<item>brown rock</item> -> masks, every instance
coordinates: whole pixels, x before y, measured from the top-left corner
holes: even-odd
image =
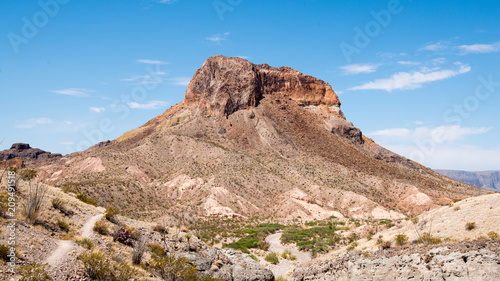
[[[266,64],[256,65],[240,58],[234,58],[217,55],[207,59],[201,68],[197,70],[187,89],[185,96],[185,102],[189,105],[197,103],[202,114],[221,116],[227,116],[238,110],[257,106],[263,97],[277,94],[287,96],[302,105],[329,105],[340,106],[340,102],[337,96],[329,84],[319,79],[303,74],[298,71],[288,67],[273,68]]]

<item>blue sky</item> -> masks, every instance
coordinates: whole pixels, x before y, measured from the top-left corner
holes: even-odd
[[[207,1],[167,0],[94,1],[58,0],[25,1],[5,0],[0,2],[0,87],[2,110],[0,114],[0,149],[5,149],[15,142],[28,142],[34,147],[65,154],[84,149],[100,141],[116,138],[125,132],[141,125],[182,100],[189,80],[207,57],[217,54],[243,57],[254,63],[266,63],[277,67],[285,65],[327,81],[339,95],[346,118],[381,145],[432,168],[475,170],[500,169],[500,135],[498,106],[500,102],[500,3],[496,1],[342,1],[298,0],[294,1],[224,0]]]

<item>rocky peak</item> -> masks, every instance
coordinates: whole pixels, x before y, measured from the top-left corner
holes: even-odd
[[[287,96],[301,105],[323,105],[340,107],[340,102],[337,96],[329,84],[319,79],[301,73],[289,67],[274,68],[266,64],[256,65],[240,58],[217,55],[207,59],[201,68],[197,70],[187,89],[185,96],[186,105],[198,104],[202,114],[221,116],[227,116],[238,110],[257,106],[260,100],[266,96],[278,94]]]
[[[0,151],[0,161],[14,159],[16,158],[25,161],[43,160],[53,158],[61,157],[62,155],[58,153],[54,154],[37,148],[32,148],[29,144],[23,143],[14,143],[9,150]]]

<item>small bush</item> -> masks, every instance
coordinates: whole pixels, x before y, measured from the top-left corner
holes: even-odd
[[[134,228],[127,225],[124,225],[123,227],[127,232],[128,230],[128,232],[133,240],[138,240],[140,235],[139,231]]]
[[[276,278],[276,281],[287,281],[287,279],[282,276],[280,276]]]
[[[476,228],[476,226],[475,222],[467,222],[465,228],[468,231],[470,231]]]
[[[83,238],[77,242],[83,247],[90,250],[91,248],[92,250],[93,245],[93,241],[90,239],[87,238]]]
[[[279,259],[277,255],[275,254],[277,253],[269,253],[265,256],[265,260],[270,263],[273,264],[279,264]]]
[[[281,257],[288,260],[292,260],[293,261],[297,259],[295,255],[292,254],[290,250],[286,249],[281,253]]]
[[[106,220],[102,219],[95,223],[93,230],[102,235],[107,235],[109,232]]]
[[[408,240],[409,239],[407,235],[403,234],[398,234],[398,236],[397,234],[395,238],[396,244],[397,246],[401,246],[405,244]]]
[[[51,202],[52,202],[52,207],[55,209],[60,210],[65,207],[65,203],[62,199],[58,198],[54,198]]]
[[[132,237],[129,232],[129,231],[123,228],[120,228],[113,233],[113,240],[121,243],[128,246],[133,246]]]
[[[454,209],[454,211],[459,211],[460,210],[460,206],[456,206]]]
[[[19,177],[24,180],[28,181],[36,177],[37,173],[36,170],[30,169],[26,169],[19,172]]]
[[[87,274],[91,279],[98,280],[114,281],[129,280],[136,274],[136,270],[129,266],[128,264],[120,262],[115,262],[108,258],[104,253],[100,252],[83,252],[78,258],[83,262],[84,268]]]
[[[29,221],[34,222],[36,218],[44,200],[47,191],[47,187],[37,183],[30,183],[29,185],[28,196],[26,202],[24,206],[24,212],[26,217]]]
[[[108,207],[110,208],[106,209],[105,216],[106,219],[112,222],[116,222],[115,218],[114,218],[118,213],[118,211],[113,207]]]
[[[163,246],[158,243],[149,243],[148,245],[152,254],[154,254],[158,256],[163,256],[165,253]]]
[[[68,185],[64,185],[66,186],[63,186],[62,190],[64,191],[62,192],[69,193],[76,193],[76,192],[73,188]]]
[[[500,235],[497,233],[493,231],[491,231],[487,233],[488,237],[491,239],[499,239],[500,237]]]
[[[57,224],[62,231],[69,232],[69,227],[68,223],[65,222],[60,220],[57,220]]]
[[[392,244],[390,241],[386,241],[380,245],[380,248],[383,250],[391,248]]]
[[[422,232],[421,238],[420,238],[416,241],[417,243],[430,244],[438,244],[442,243],[442,239],[437,237],[435,237],[430,234],[426,232],[424,232],[423,234]]]
[[[151,266],[164,280],[181,280],[192,281],[199,280],[199,273],[195,266],[193,266],[188,258],[184,257],[177,258],[173,253],[168,255],[159,256],[153,255]]]
[[[347,247],[347,251],[353,251],[358,245],[358,243],[357,242],[353,242]]]
[[[132,262],[137,265],[141,263],[143,255],[146,250],[146,244],[144,240],[142,239],[138,242],[137,242],[132,252]]]
[[[254,259],[253,260],[258,262],[259,261],[257,257],[255,255],[251,254],[250,253],[250,258]]]
[[[168,234],[168,233],[167,229],[163,226],[158,224],[154,226],[153,229],[155,231],[162,234]]]
[[[97,206],[97,201],[94,199],[87,197],[87,195],[83,193],[81,193],[76,195],[76,198],[85,203],[92,205]]]
[[[412,219],[411,217],[411,221],[413,224],[417,224],[419,222],[419,218],[417,217],[413,217]]]
[[[47,272],[46,269],[49,265],[47,264],[35,263],[31,263],[26,265],[19,268],[19,272],[22,277],[19,281],[45,281],[52,280],[52,279]]]

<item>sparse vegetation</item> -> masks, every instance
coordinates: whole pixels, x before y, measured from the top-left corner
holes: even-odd
[[[265,260],[270,263],[273,264],[279,264],[279,259],[277,255],[275,254],[277,253],[270,252],[272,253],[269,253],[265,256]]]
[[[95,223],[93,230],[102,235],[106,235],[109,234],[108,226],[107,225],[107,221],[104,219],[102,219]]]
[[[89,197],[87,197],[87,195],[83,193],[80,193],[76,195],[76,198],[85,203],[92,205],[97,206],[97,202],[96,200]]]
[[[118,212],[114,207],[111,207],[107,208],[105,213],[105,217],[107,220],[112,222],[115,223],[116,221],[115,217],[118,213]]]
[[[398,234],[397,236],[396,234],[395,241],[397,246],[401,246],[407,243],[407,242],[409,238],[407,235],[403,234]]]
[[[195,267],[191,264],[189,259],[184,257],[179,258],[172,254],[158,256],[153,254],[151,267],[155,270],[158,275],[165,280],[171,280],[194,281],[199,279],[199,273]]]
[[[149,243],[148,245],[152,254],[154,254],[158,256],[161,256],[165,254],[165,252],[163,246],[157,243]]]
[[[85,238],[83,238],[77,242],[83,247],[90,250],[91,248],[92,250],[93,244],[93,243],[91,239]]]
[[[488,237],[491,239],[499,239],[500,237],[500,235],[497,233],[493,231],[491,231],[487,233]]]
[[[116,241],[128,246],[133,246],[132,237],[129,232],[129,231],[125,229],[122,227],[114,232],[112,236],[113,236],[113,241]]]
[[[161,234],[166,233],[167,233],[167,229],[163,226],[158,224],[154,226],[153,229],[155,231]]]
[[[0,246],[0,258],[5,261],[7,261],[10,259],[7,256],[9,252],[10,248],[9,246],[2,244]]]
[[[287,249],[286,249],[280,254],[282,258],[293,261],[297,259],[297,257],[291,253],[291,251]]]
[[[468,231],[470,231],[476,228],[476,226],[475,222],[467,222],[465,228]]]
[[[276,278],[276,281],[287,281],[287,279],[282,276],[280,276]]]
[[[19,174],[19,178],[26,181],[29,181],[36,177],[37,174],[36,170],[32,169],[24,169],[17,174]]]
[[[57,220],[57,224],[62,231],[69,232],[69,227],[68,223],[65,222],[61,220]]]
[[[39,211],[41,207],[47,191],[47,187],[37,183],[31,183],[30,181],[26,202],[24,205],[24,213],[29,222],[33,222],[36,220]]]
[[[46,270],[49,266],[48,264],[35,263],[31,263],[26,265],[19,268],[19,273],[22,277],[19,281],[47,281],[52,280],[52,279],[49,275]]]
[[[254,259],[253,260],[258,262],[259,261],[257,257],[255,255],[251,254],[250,253],[250,258]]]
[[[421,238],[420,238],[415,242],[420,243],[422,243],[426,245],[434,244],[438,244],[442,243],[442,239],[437,237],[435,237],[430,234],[426,232],[424,232],[423,234],[422,232]]]
[[[85,252],[81,254],[78,258],[83,262],[84,268],[86,272],[89,277],[95,280],[110,281],[116,281],[129,280],[136,274],[136,270],[127,264],[123,262],[117,262],[113,261],[109,258],[102,252],[96,251],[98,252]]]
[[[132,252],[132,262],[137,265],[141,263],[142,259],[147,247],[146,246],[145,239],[143,238],[141,239],[139,239],[139,240],[134,247],[133,251]]]

